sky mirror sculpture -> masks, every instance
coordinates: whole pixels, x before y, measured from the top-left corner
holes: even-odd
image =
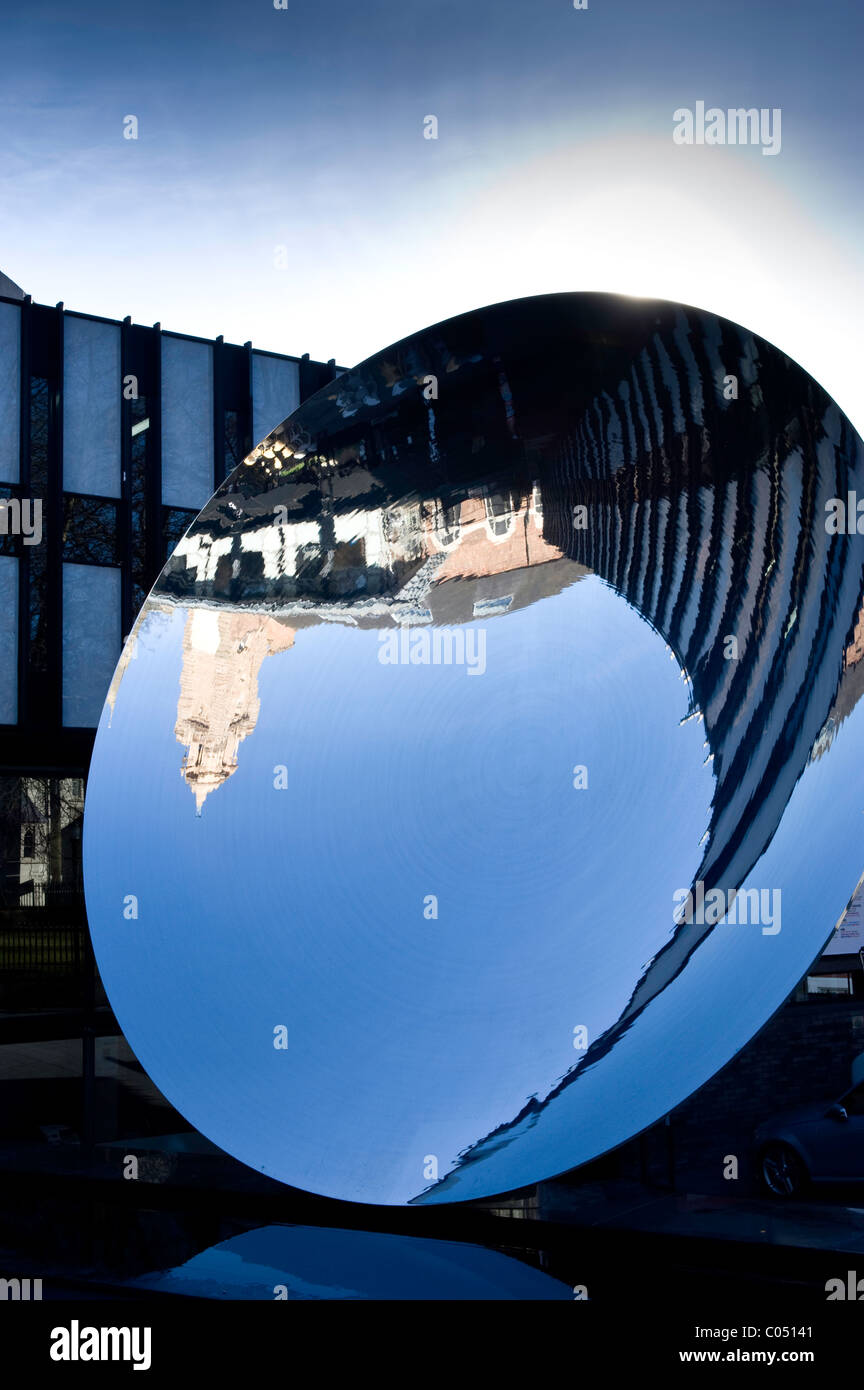
[[[561,294],[504,303],[439,324],[377,354],[320,391],[252,452],[202,511],[166,565],[124,649],[99,726],[87,797],[84,850],[88,912],[98,964],[119,1023],[152,1080],[195,1127],[246,1164],[301,1189],[369,1203],[462,1201],[511,1190],[583,1164],[651,1125],[719,1070],[778,1009],[831,934],[864,869],[859,771],[864,753],[864,538],[855,531],[864,485],[862,442],[826,392],[788,357],[746,329],[693,307],[597,294]]]

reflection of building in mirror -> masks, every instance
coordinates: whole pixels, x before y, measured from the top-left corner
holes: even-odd
[[[187,749],[182,768],[184,778],[194,794],[199,815],[207,796],[236,771],[239,743],[253,731],[259,714],[258,673],[266,655],[287,649],[294,644],[295,631],[274,619],[253,615],[196,608],[188,613],[183,640],[183,664],[175,733],[178,741]]]

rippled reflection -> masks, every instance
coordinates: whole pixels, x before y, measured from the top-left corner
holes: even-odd
[[[309,400],[232,474],[177,547],[125,647],[100,725],[88,793],[85,852],[88,910],[102,977],[124,1032],[154,1081],[195,1126],[245,1162],[298,1187],[368,1202],[462,1200],[516,1188],[585,1162],[654,1122],[721,1067],[781,1004],[831,933],[863,868],[860,791],[864,540],[835,526],[838,499],[851,516],[864,489],[861,440],[821,388],[772,346],[726,320],[675,305],[575,294],[524,300],[456,318],[377,355]]]

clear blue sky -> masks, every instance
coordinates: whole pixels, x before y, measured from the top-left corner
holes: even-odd
[[[187,331],[352,363],[417,328],[482,303],[550,290],[597,288],[686,299],[738,319],[777,342],[817,375],[863,429],[859,342],[864,280],[860,138],[864,108],[860,67],[864,17],[852,0],[729,0],[721,8],[680,0],[592,0],[583,12],[566,0],[364,0],[290,0],[284,12],[267,0],[219,0],[205,4],[30,3],[25,7],[2,0],[3,80],[0,90],[0,266],[38,300]],[[675,146],[672,112],[701,100],[709,106],[782,108],[782,151],[772,159],[756,148]],[[439,140],[422,139],[423,117],[438,116]],[[139,118],[139,140],[123,139],[125,115]]]
[[[128,1043],[158,1087],[197,1128],[243,1161],[304,1188],[357,1200],[407,1201],[422,1188],[423,1155],[437,1153],[444,1175],[460,1151],[518,1112],[533,1093],[545,1095],[574,1062],[573,1024],[597,1038],[619,1018],[643,969],[671,933],[674,889],[693,881],[715,786],[698,721],[686,722],[688,692],[659,635],[610,588],[593,575],[525,609],[488,621],[484,678],[472,680],[463,665],[382,665],[378,632],[330,622],[299,630],[291,649],[263,660],[257,725],[239,748],[236,772],[196,811],[194,793],[181,775],[184,749],[176,734],[178,686],[194,689],[193,653],[200,640],[184,609],[150,614],[100,732],[89,781],[85,849],[88,912],[102,976]],[[118,905],[131,892],[139,899],[140,918],[118,930]],[[288,1027],[293,1066],[272,1046],[273,1026]],[[590,768],[591,792],[574,790],[571,770],[578,759]],[[424,920],[422,906],[429,892],[440,900],[440,918]],[[288,794],[275,787],[274,766],[285,766]]]

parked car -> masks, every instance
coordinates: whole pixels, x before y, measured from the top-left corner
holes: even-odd
[[[760,1126],[754,1135],[760,1178],[770,1192],[779,1197],[799,1196],[812,1184],[864,1182],[864,1080],[846,1092],[835,1102],[815,1102],[779,1114]]]

